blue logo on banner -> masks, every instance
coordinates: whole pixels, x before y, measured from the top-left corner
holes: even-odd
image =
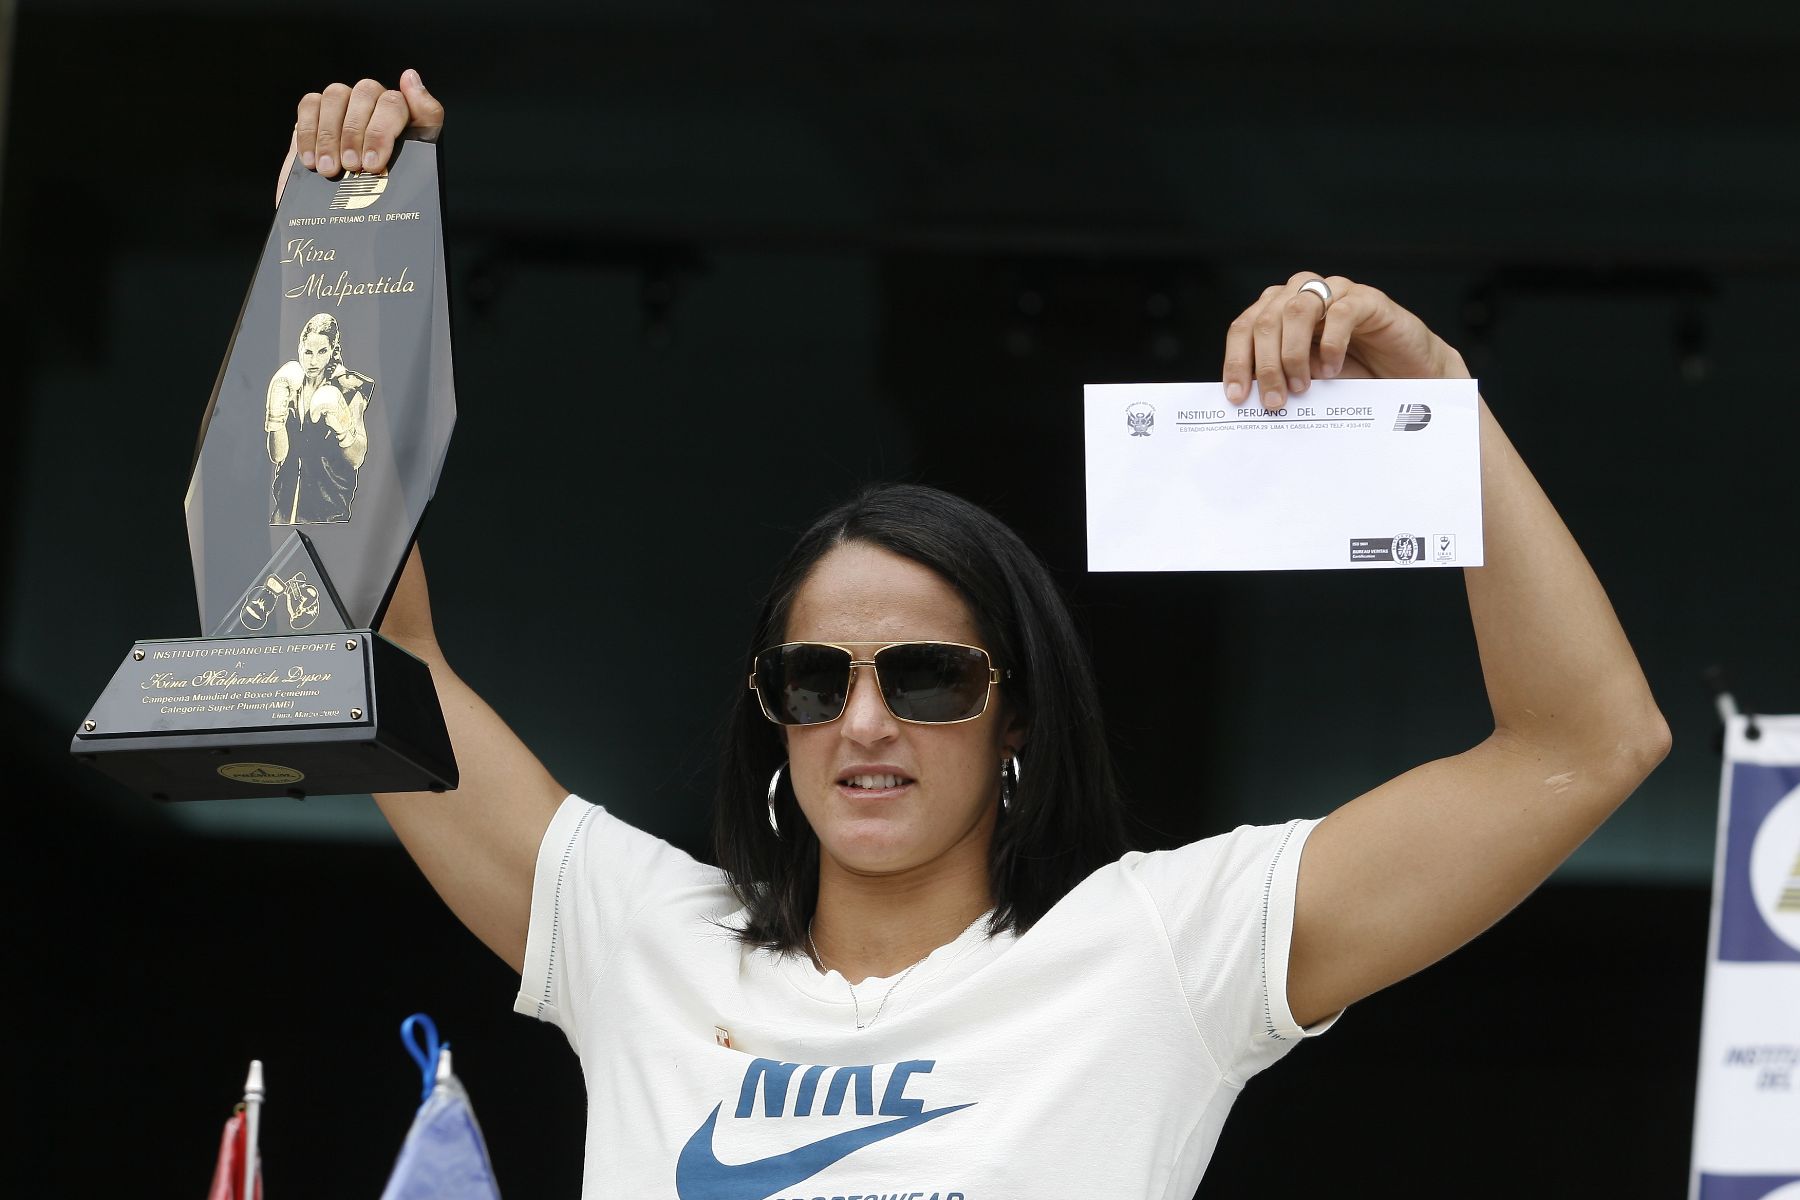
[[[1721,893],[1718,959],[1723,962],[1800,962],[1800,950],[1777,934],[1765,918],[1755,895],[1752,861],[1757,836],[1772,813],[1789,794],[1800,788],[1800,765],[1775,766],[1738,762],[1732,769],[1727,840]]]
[[[1792,1175],[1775,1176],[1769,1175],[1719,1175],[1702,1173],[1698,1200],[1762,1200],[1773,1197],[1777,1190],[1788,1184],[1800,1190],[1800,1176]],[[1789,1200],[1789,1195],[1782,1195],[1778,1200]]]

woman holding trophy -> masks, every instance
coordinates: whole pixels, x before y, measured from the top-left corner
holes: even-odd
[[[1166,852],[1125,853],[1118,794],[1087,655],[1049,572],[1010,530],[974,505],[926,487],[873,488],[819,519],[778,568],[751,642],[718,790],[714,868],[570,795],[443,658],[417,553],[406,566],[382,631],[431,664],[463,773],[456,793],[376,797],[410,853],[461,920],[522,976],[516,1009],[560,1025],[581,1058],[589,1090],[587,1177],[589,1194],[740,1198],[798,1195],[1192,1195],[1241,1085],[1354,1003],[1459,948],[1522,900],[1632,792],[1668,751],[1668,732],[1598,580],[1485,404],[1480,433],[1486,562],[1464,573],[1495,728],[1481,743],[1403,773],[1319,820],[1237,830]],[[1305,272],[1265,289],[1228,330],[1222,372],[1230,400],[1276,407],[1320,379],[1467,377],[1461,356],[1408,311],[1370,286]],[[336,84],[301,101],[291,154],[321,174],[384,170],[399,136],[436,137],[445,112],[411,70],[398,86]]]

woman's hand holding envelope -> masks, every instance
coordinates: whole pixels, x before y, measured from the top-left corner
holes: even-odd
[[[1303,394],[1314,379],[1353,378],[1469,378],[1469,373],[1460,355],[1413,314],[1377,289],[1339,276],[1325,277],[1301,271],[1284,284],[1272,285],[1229,326],[1222,379],[1230,402],[1241,405],[1249,396],[1251,381],[1257,382],[1264,409],[1283,408],[1289,395]],[[1321,280],[1330,300],[1302,286]]]

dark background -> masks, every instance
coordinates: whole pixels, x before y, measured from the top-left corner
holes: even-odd
[[[154,808],[67,762],[67,737],[134,638],[197,632],[180,503],[198,422],[264,235],[294,100],[329,81],[418,69],[452,114],[445,143],[461,421],[425,541],[442,638],[455,662],[571,787],[689,848],[704,838],[712,747],[740,680],[751,608],[777,555],[814,513],[866,479],[919,479],[982,501],[1023,532],[1063,579],[1089,632],[1144,845],[1325,811],[1416,762],[1465,749],[1489,729],[1459,578],[1453,572],[1086,576],[1079,393],[1082,382],[1216,379],[1224,326],[1263,286],[1305,268],[1379,283],[1455,343],[1605,582],[1676,734],[1673,756],[1522,910],[1449,961],[1370,1000],[1246,1090],[1200,1193],[1679,1197],[1686,1184],[1718,767],[1704,668],[1724,666],[1743,702],[1770,712],[1800,707],[1792,361],[1799,177],[1791,74],[1800,28],[1791,4],[1580,3],[1550,13],[1417,2],[1292,6],[486,3],[274,5],[37,0],[15,12],[0,127],[0,396],[8,422],[0,548],[9,806],[11,1158],[33,1194],[198,1196],[249,1057],[269,1066],[264,1150],[273,1196],[377,1195],[417,1099],[394,1029],[409,1011],[430,1010],[454,1042],[508,1196],[574,1196],[580,1178],[583,1084],[560,1034],[508,1012],[515,981],[437,902],[363,798]],[[667,677],[656,704],[608,683]]]

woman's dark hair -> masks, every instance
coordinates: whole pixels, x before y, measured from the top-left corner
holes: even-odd
[[[1025,735],[1018,785],[995,830],[989,868],[996,908],[989,930],[1023,933],[1093,870],[1118,857],[1126,849],[1119,790],[1103,728],[1090,660],[1060,592],[1044,565],[1013,531],[985,510],[949,493],[917,485],[873,486],[822,517],[803,534],[778,569],[761,609],[744,667],[759,650],[782,642],[794,597],[816,564],[834,547],[851,542],[872,544],[926,566],[951,583],[967,603],[996,666],[1011,672],[999,694]],[[786,771],[774,797],[779,836],[768,821],[768,781],[787,756],[777,728],[762,715],[754,695],[744,690],[729,725],[715,807],[715,855],[748,915],[740,939],[783,952],[802,950],[817,899],[819,842],[798,807]]]

